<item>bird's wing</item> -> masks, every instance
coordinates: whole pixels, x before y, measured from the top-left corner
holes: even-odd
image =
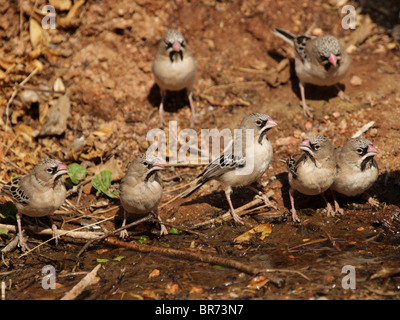
[[[297,170],[299,166],[302,162],[306,161],[306,153],[302,153],[291,156],[289,159],[287,159],[286,163],[288,171],[292,174],[293,178],[296,179],[297,177]]]
[[[313,39],[309,36],[305,35],[301,35],[301,36],[296,37],[293,42],[294,44],[293,46],[297,56],[299,57],[302,62],[303,62],[307,59],[308,59],[306,52],[306,48],[307,44]]]
[[[209,164],[206,168],[198,177],[204,180],[209,180],[222,175],[227,172],[243,166],[245,165],[245,158],[241,156],[236,156],[229,153],[223,153],[217,158]]]
[[[184,198],[187,197],[194,192],[204,184],[211,179],[219,177],[225,173],[245,165],[245,158],[241,156],[236,156],[231,154],[223,153],[218,158],[211,162],[199,176],[191,184],[191,186],[180,196]]]
[[[3,186],[2,191],[3,193],[7,195],[11,198],[16,202],[23,204],[28,204],[30,200],[30,199],[26,194],[20,187],[21,180],[24,176],[18,176]]]

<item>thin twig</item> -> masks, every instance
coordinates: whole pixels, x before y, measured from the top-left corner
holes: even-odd
[[[330,239],[328,238],[324,238],[322,239],[314,240],[301,244],[295,246],[288,249],[288,251],[290,251],[298,248],[301,247],[315,244],[327,241],[328,240]]]
[[[329,239],[334,247],[340,252],[341,250],[337,245],[334,239],[333,238],[324,227],[321,227],[321,231],[322,229],[326,234]]]
[[[232,219],[231,211],[227,211],[226,213],[216,218],[212,218],[206,221],[197,224],[189,227],[191,228],[189,229],[195,229],[206,226],[212,224],[221,223],[225,221],[228,221]],[[245,210],[249,209],[253,207],[262,203],[264,201],[259,198],[257,198],[243,206],[236,209],[235,210],[238,215],[241,216],[246,214]]]
[[[23,168],[14,163],[14,162],[4,158],[2,160],[6,163],[11,165],[12,166],[16,169],[24,173],[25,174],[29,174],[29,172]]]
[[[163,204],[159,206],[159,210],[160,209],[168,205],[172,202],[180,198],[181,198],[181,194],[179,194],[177,195],[165,203],[163,203]]]
[[[370,121],[370,122],[366,124],[355,133],[352,137],[353,138],[359,137],[364,133],[367,131],[374,125],[375,121]]]
[[[71,230],[66,231],[64,230],[58,230],[59,235],[67,235],[74,234],[76,231],[87,228],[94,225],[98,225],[98,224],[115,218],[113,217],[109,217],[97,222],[84,226]],[[51,238],[41,243],[35,247],[22,254],[19,258],[20,258],[26,255],[40,247],[45,244],[56,238],[57,237],[51,237]]]
[[[197,251],[186,251],[169,248],[164,248],[142,244],[131,242],[126,242],[118,240],[114,238],[107,238],[104,242],[110,245],[121,247],[141,252],[166,255],[171,257],[198,261],[233,268],[252,275],[256,275],[262,273],[273,273],[277,272],[288,273],[294,273],[299,275],[308,280],[310,280],[309,278],[299,271],[295,270],[281,269],[262,268],[252,266],[247,263],[242,263],[231,259],[200,253]]]
[[[94,176],[89,176],[91,177],[86,177],[86,179],[82,181],[78,184],[74,186],[69,190],[68,189],[67,196],[67,197],[73,193],[77,192],[79,188],[79,187],[83,186],[92,181],[93,177]]]
[[[164,221],[162,221],[162,225],[163,224],[168,227],[173,228],[192,234],[202,237],[207,238],[209,238],[208,235],[207,235],[203,233],[191,230],[182,226],[178,226],[174,224],[169,223]],[[154,222],[160,222],[154,218],[153,217]]]
[[[131,227],[147,221],[152,221],[154,215],[150,214],[143,218],[121,227],[115,230],[106,233],[102,235],[88,241],[77,254],[77,258],[81,257],[80,256],[93,242],[102,240],[112,235],[114,235],[122,231]]]
[[[9,124],[9,108],[13,101],[19,90],[18,85],[14,90],[10,98],[7,103],[6,108],[6,126],[10,125]],[[23,85],[31,79],[36,73],[39,69],[39,67],[36,67],[20,84],[19,82],[19,86]]]
[[[99,264],[89,273],[76,285],[60,299],[63,300],[72,300],[76,298],[83,292],[86,287],[92,284],[97,282],[98,280],[96,279],[97,273],[101,266],[101,264]]]

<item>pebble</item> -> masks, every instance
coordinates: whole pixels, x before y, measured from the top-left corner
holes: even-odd
[[[314,28],[312,31],[312,35],[316,36],[320,36],[323,35],[323,30],[320,28]]]
[[[305,124],[305,128],[307,132],[308,131],[312,129],[313,125],[311,122],[307,121]]]
[[[359,77],[355,75],[351,78],[350,83],[353,86],[360,86],[362,83],[362,79]]]

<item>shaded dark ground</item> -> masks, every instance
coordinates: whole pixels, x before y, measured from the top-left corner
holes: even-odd
[[[256,237],[241,249],[235,246],[234,239],[250,228],[229,222],[199,230],[205,237],[184,233],[160,238],[150,232],[154,226],[145,224],[133,229],[130,241],[137,241],[144,234],[149,236],[148,245],[186,250],[234,259],[253,266],[301,271],[309,280],[293,273],[275,273],[270,276],[285,280],[281,286],[268,281],[258,289],[253,286],[254,276],[229,268],[110,247],[96,242],[78,261],[76,255],[86,242],[64,237],[56,247],[52,241],[22,258],[18,249],[6,255],[0,265],[0,278],[7,284],[6,299],[59,299],[100,262],[96,259],[107,259],[98,273],[99,281],[87,288],[79,298],[88,299],[398,299],[400,285],[399,270],[400,182],[399,146],[400,114],[400,56],[390,31],[398,21],[399,3],[387,1],[391,9],[374,10],[369,1],[355,3],[356,7],[362,3],[362,14],[371,14],[372,21],[366,22],[367,16],[360,14],[356,31],[342,29],[340,23],[343,16],[335,1],[178,1],[118,1],[89,1],[80,7],[72,25],[52,31],[51,53],[47,51],[36,58],[43,66],[43,70],[32,78],[28,85],[51,89],[56,78],[63,80],[72,103],[72,112],[66,132],[57,137],[32,138],[21,133],[20,123],[37,130],[43,123],[39,118],[42,101],[49,101],[49,94],[40,94],[38,102],[26,101],[18,94],[10,108],[17,120],[6,126],[5,110],[16,82],[20,83],[32,71],[33,51],[29,42],[28,21],[35,1],[23,1],[22,33],[19,29],[20,9],[17,4],[1,0],[0,36],[4,60],[11,56],[18,65],[8,71],[2,61],[0,112],[3,116],[0,130],[2,155],[6,154],[1,165],[2,181],[21,173],[19,165],[29,171],[40,158],[48,154],[69,163],[78,162],[94,168],[114,156],[123,170],[134,155],[146,150],[146,131],[157,127],[159,95],[151,74],[151,65],[158,41],[168,27],[178,28],[185,34],[198,61],[199,72],[194,94],[199,122],[195,128],[235,128],[244,116],[255,111],[269,114],[279,125],[268,133],[276,154],[261,182],[279,208],[279,217],[270,219],[267,208],[245,218],[252,224],[271,222],[272,233],[262,241]],[[380,149],[377,158],[381,173],[371,192],[381,203],[379,210],[374,210],[361,198],[338,198],[346,210],[344,216],[327,219],[323,200],[319,197],[296,196],[296,205],[300,210],[301,224],[293,223],[290,218],[287,179],[284,164],[278,160],[296,152],[300,138],[315,133],[324,134],[339,146],[370,120],[376,124],[364,134]],[[283,59],[291,56],[291,49],[269,32],[270,28],[283,26],[295,33],[303,32],[314,23],[314,27],[333,34],[354,47],[351,52],[352,66],[342,85],[352,102],[345,102],[336,97],[334,88],[306,87],[307,99],[315,114],[315,120],[304,119],[299,103],[297,80],[293,74],[280,84],[270,85],[269,73]],[[169,223],[190,225],[224,213],[229,209],[222,189],[212,181],[188,199],[162,206],[179,193],[173,189],[197,176],[203,167],[170,167],[162,173],[165,184],[165,193],[160,210],[161,216]],[[119,214],[119,201],[96,197],[93,189],[85,188],[79,201],[80,215],[70,208],[55,221],[66,230],[77,228],[81,220],[90,223]],[[190,110],[183,95],[175,94],[168,97],[165,120],[176,120],[180,130],[189,126]],[[56,290],[43,290],[41,268],[49,264],[57,268],[57,286]],[[343,290],[341,270],[346,264],[356,268],[356,290]],[[75,156],[68,151],[73,140],[83,136],[88,147]],[[233,196],[234,206],[241,206],[252,200],[254,194],[238,191]],[[357,30],[373,25],[366,37],[353,43],[351,38]],[[103,230],[112,230],[120,225],[119,218],[102,223]],[[32,247],[48,237],[29,235]],[[11,233],[0,238],[0,246],[6,245],[15,235]],[[362,79],[362,85],[350,84],[354,75]],[[111,129],[103,135],[93,133],[104,127]],[[75,205],[78,195],[74,194],[68,199]],[[112,260],[123,255],[122,261]]]

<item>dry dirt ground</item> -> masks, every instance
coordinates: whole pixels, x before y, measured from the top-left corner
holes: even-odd
[[[146,132],[158,126],[158,107],[160,97],[151,72],[151,65],[159,39],[168,28],[176,28],[182,31],[197,59],[199,72],[194,90],[198,121],[194,129],[235,128],[244,116],[252,112],[269,114],[279,125],[267,134],[274,148],[274,158],[260,183],[280,210],[261,208],[246,215],[245,220],[254,225],[263,225],[265,233],[256,233],[239,247],[234,240],[251,228],[247,226],[237,226],[231,221],[206,226],[196,230],[196,234],[185,231],[160,238],[153,231],[159,227],[148,222],[131,228],[129,242],[160,248],[168,248],[222,258],[221,263],[210,263],[111,246],[101,241],[93,243],[78,259],[77,255],[87,240],[62,237],[56,246],[52,240],[23,256],[19,248],[3,255],[0,264],[0,279],[5,285],[5,299],[60,299],[100,263],[96,279],[76,298],[84,299],[398,299],[400,292],[399,264],[400,182],[399,144],[400,140],[400,64],[398,23],[400,6],[397,0],[383,1],[379,7],[372,1],[349,2],[357,9],[357,29],[345,31],[341,26],[343,1],[334,0],[324,1],[267,0],[261,1],[124,1],[98,0],[50,1],[56,7],[57,28],[51,31],[38,28],[43,17],[40,10],[47,2],[40,0],[0,1],[0,15],[0,180],[6,184],[14,175],[28,173],[40,159],[51,156],[70,164],[76,162],[87,168],[90,179],[107,163],[113,172],[113,188],[117,189],[124,170],[133,157],[147,149]],[[379,209],[373,209],[361,198],[338,198],[346,213],[342,216],[327,217],[321,197],[296,196],[296,205],[300,210],[301,223],[293,223],[289,213],[288,183],[285,165],[279,161],[296,152],[300,138],[313,134],[324,134],[338,147],[370,120],[375,124],[363,134],[378,147],[379,178],[370,193],[381,202]],[[293,32],[332,33],[347,46],[352,62],[350,70],[341,85],[351,98],[350,102],[340,100],[334,88],[306,87],[307,100],[315,115],[314,120],[304,117],[299,102],[298,82],[293,71],[293,55],[290,47],[270,32],[273,27],[283,27]],[[187,227],[219,216],[229,209],[222,189],[212,181],[187,199],[169,202],[202,170],[204,166],[167,166],[162,175],[165,190],[160,209],[161,218],[172,225]],[[121,225],[119,200],[97,195],[89,181],[72,194],[55,219],[59,229],[72,230],[91,223],[99,223],[101,231],[111,231]],[[170,94],[166,103],[166,121],[177,120],[179,130],[189,127],[190,110],[183,94]],[[58,91],[67,91],[71,108],[66,126],[56,126],[56,134],[44,132],[51,109],[62,95]],[[222,264],[232,259],[254,268],[286,269],[291,272],[275,272],[258,275]],[[42,288],[42,268],[46,265],[55,266],[57,288],[48,291]],[[348,264],[356,269],[356,289],[344,289],[342,268]],[[253,200],[254,193],[238,190],[233,195],[233,206],[239,207]],[[49,236],[28,232],[30,248],[48,240]],[[48,218],[24,220],[23,225],[48,225]],[[5,247],[15,236],[15,232],[0,235],[0,246]],[[1,224],[15,225],[15,219],[0,219]],[[1,196],[1,204],[8,198]]]

